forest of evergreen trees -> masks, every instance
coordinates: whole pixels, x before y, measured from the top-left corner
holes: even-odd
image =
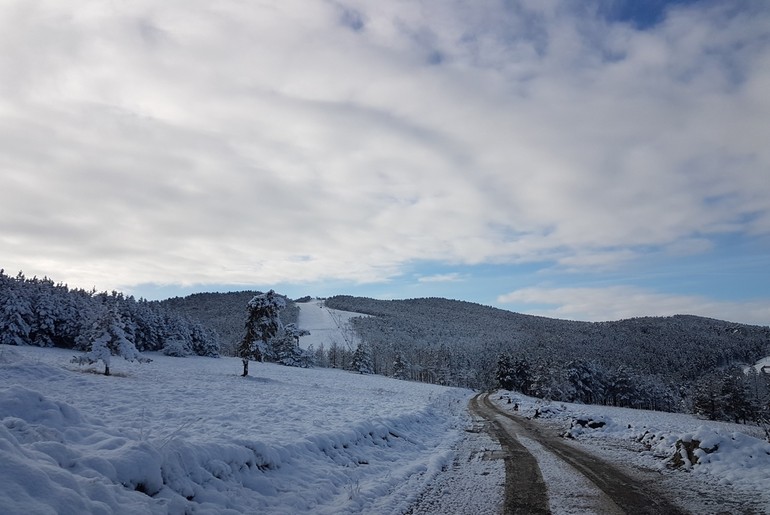
[[[94,328],[107,320],[139,351],[160,351],[179,356],[190,355],[219,356],[219,345],[217,333],[194,319],[165,308],[160,303],[134,299],[114,291],[110,293],[72,289],[46,278],[27,278],[21,271],[14,277],[5,274],[4,270],[0,270],[0,344],[21,345],[87,350],[93,341]]]

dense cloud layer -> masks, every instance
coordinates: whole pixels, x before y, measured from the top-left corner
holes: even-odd
[[[4,266],[87,286],[124,287],[141,283],[281,283],[330,279],[360,282],[382,281],[400,274],[408,263],[543,263],[577,271],[629,265],[653,252],[675,255],[710,252],[724,235],[764,239],[770,232],[770,148],[766,145],[770,115],[770,8],[763,2],[701,3],[670,9],[663,22],[642,31],[630,23],[609,22],[600,3],[520,0],[516,2],[389,2],[288,0],[263,2],[181,0],[109,2],[90,0],[17,0],[0,6],[0,244]]]

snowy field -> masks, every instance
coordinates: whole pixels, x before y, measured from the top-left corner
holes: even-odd
[[[547,402],[513,392],[499,391],[489,397],[501,408],[532,419],[537,411],[542,424],[561,434],[569,433],[578,446],[622,467],[643,482],[660,485],[662,490],[671,493],[671,500],[693,513],[717,513],[770,514],[770,444],[764,438],[764,430],[758,426],[703,420],[691,415],[601,406]],[[576,472],[553,460],[539,449],[537,444],[524,439],[522,443],[535,455],[546,479],[555,478],[554,485],[548,487],[553,497],[551,507],[553,513],[579,513],[564,508],[569,502],[557,498],[557,490],[575,481]],[[698,462],[691,461],[680,443],[684,442],[700,441],[693,453]],[[602,427],[593,429],[572,424],[577,419],[605,423]],[[516,403],[520,409],[514,412]]]
[[[439,471],[452,465],[453,451],[470,422],[465,408],[472,392],[327,369],[302,369],[252,362],[251,377],[242,378],[240,360],[231,358],[175,358],[150,353],[152,364],[130,363],[118,358],[113,361],[113,376],[107,377],[68,362],[74,351],[0,346],[0,500],[3,514],[28,513],[80,514],[85,513],[404,513]]]

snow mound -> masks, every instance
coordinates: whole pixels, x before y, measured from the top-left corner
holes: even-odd
[[[18,386],[13,386],[0,391],[0,482],[4,487],[0,495],[0,504],[6,513],[111,513],[145,505],[144,496],[133,490],[152,489],[159,490],[162,486],[157,455],[148,444],[129,440],[105,433],[103,427],[86,421],[79,411],[66,403],[50,400],[38,392]]]
[[[770,443],[738,432],[725,433],[719,430],[700,425],[695,432],[674,434],[669,433],[659,434],[647,433],[640,438],[641,442],[646,444],[652,453],[665,459],[665,463],[672,467],[681,468],[708,475],[718,482],[724,484],[734,484],[748,481],[766,484],[770,483]]]

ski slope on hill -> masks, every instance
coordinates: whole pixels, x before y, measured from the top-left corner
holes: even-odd
[[[298,326],[309,331],[310,335],[300,337],[300,347],[307,349],[312,345],[316,350],[322,345],[327,349],[334,344],[353,350],[360,340],[351,328],[349,322],[351,318],[366,315],[327,308],[322,300],[315,299],[308,302],[295,304],[300,308],[298,319]]]

